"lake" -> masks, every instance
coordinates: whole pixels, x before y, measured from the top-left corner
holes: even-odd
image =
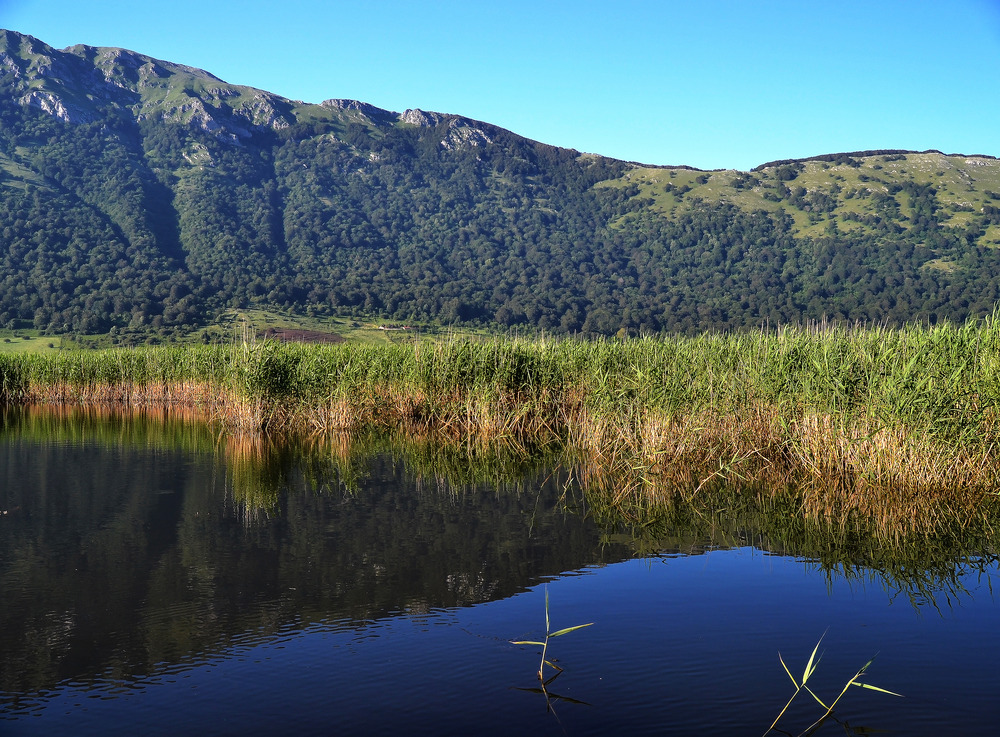
[[[822,658],[808,685],[828,704],[871,657],[878,656],[861,681],[902,694],[902,698],[852,686],[816,734],[978,735],[996,733],[1000,610],[994,590],[999,568],[992,544],[958,551],[927,541],[926,559],[852,555],[846,536],[814,539],[807,553],[740,520],[646,530],[596,519],[572,472],[544,453],[531,460],[373,439],[349,439],[313,444],[228,439],[189,418],[17,409],[3,412],[0,435],[0,733],[7,735],[550,734],[763,735],[795,690],[778,657],[799,678],[819,638]],[[777,725],[784,733],[799,734],[824,714],[820,706],[803,692]],[[541,647],[511,642],[545,639],[546,591],[552,630],[594,623],[549,641],[546,689],[537,680]]]

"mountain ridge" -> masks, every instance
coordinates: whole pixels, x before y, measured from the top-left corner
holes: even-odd
[[[597,334],[741,329],[814,319],[888,322],[960,320],[990,312],[1000,295],[993,275],[1000,263],[1000,159],[887,149],[766,162],[748,172],[626,162],[534,141],[495,125],[455,114],[410,109],[400,113],[345,98],[310,104],[222,80],[209,72],[118,48],[77,45],[58,51],[28,35],[0,32],[0,326],[83,333],[128,329],[171,333],[229,307],[270,306],[318,314],[365,314],[406,321],[431,320]]]
[[[222,90],[244,89],[269,100],[279,101],[292,107],[317,106],[339,110],[352,110],[360,112],[373,120],[406,122],[414,125],[435,126],[445,119],[457,119],[466,125],[499,127],[485,121],[479,121],[457,113],[445,113],[414,108],[399,112],[379,107],[364,101],[342,98],[332,98],[316,103],[288,98],[252,86],[232,84],[204,69],[159,59],[122,47],[100,47],[80,43],[61,49],[55,49],[34,36],[0,28],[0,67],[13,65],[12,59],[6,52],[10,35],[29,44],[33,49],[40,44],[47,52],[77,57],[83,60],[99,59],[94,69],[104,68],[106,82],[123,90],[134,91],[119,81],[115,66],[131,65],[133,69],[148,67],[171,74],[182,73],[216,82],[225,87],[207,91],[230,96]],[[804,157],[773,160],[752,167],[749,172],[797,162],[831,161],[844,157],[864,157],[899,154],[920,154],[937,153],[949,157],[998,159],[990,154],[945,153],[937,149],[869,149],[865,150],[810,155]],[[743,171],[731,168],[719,168],[707,169],[687,164],[663,165],[631,160],[622,162],[644,168],[687,169],[698,171]],[[264,124],[282,128],[291,124],[287,119],[279,118]],[[610,158],[593,151],[592,155]]]
[[[33,77],[19,101],[70,123],[90,122],[101,117],[100,108],[109,103],[132,109],[139,122],[157,114],[169,122],[194,123],[207,132],[217,133],[232,141],[249,138],[250,133],[241,120],[254,127],[281,130],[299,122],[297,112],[317,107],[338,111],[357,111],[374,123],[384,125],[400,122],[423,127],[433,127],[447,121],[452,128],[480,129],[480,136],[470,137],[482,142],[483,128],[497,126],[456,114],[435,112],[414,108],[399,112],[383,109],[363,101],[334,98],[315,103],[293,100],[252,86],[231,84],[206,70],[163,60],[120,47],[98,47],[79,43],[57,51],[35,37],[0,28],[0,66],[15,70],[15,77]],[[89,77],[118,91],[137,96],[134,100],[116,99],[108,95],[95,95],[92,88],[85,104],[76,90],[68,91],[69,82],[86,83]],[[162,81],[178,76],[191,78],[184,81],[184,92],[202,92],[201,98],[189,94],[181,101],[149,92],[163,86]],[[9,52],[12,37],[20,48],[21,58],[28,55],[29,65],[18,64]],[[92,66],[75,69],[70,67],[77,59]],[[240,104],[235,106],[225,102],[234,97]]]

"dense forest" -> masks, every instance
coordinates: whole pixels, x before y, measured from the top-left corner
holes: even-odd
[[[93,334],[126,327],[159,330],[199,324],[226,307],[278,307],[309,314],[355,314],[393,320],[512,326],[591,334],[739,329],[812,320],[887,322],[958,320],[990,312],[1000,297],[996,277],[1000,260],[1000,162],[990,157],[890,151],[841,154],[766,164],[751,172],[646,167],[534,142],[494,126],[456,116],[413,110],[398,114],[343,99],[312,106],[223,82],[208,73],[124,51],[78,46],[58,52],[32,37],[0,30],[0,327]]]

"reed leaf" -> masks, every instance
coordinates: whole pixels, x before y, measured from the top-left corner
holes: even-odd
[[[554,632],[551,632],[548,636],[552,638],[564,635],[570,632],[584,628],[590,626],[594,624],[593,622],[565,628]]]

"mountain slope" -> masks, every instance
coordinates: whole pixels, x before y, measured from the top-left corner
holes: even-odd
[[[646,167],[533,142],[492,125],[457,116],[414,110],[396,113],[347,99],[308,104],[222,81],[207,72],[117,49],[76,46],[59,52],[28,36],[0,30],[0,326],[32,325],[54,331],[96,332],[115,327],[167,328],[196,322],[215,309],[271,304],[309,312],[380,314],[395,320],[436,319],[610,334],[618,331],[730,329],[822,318],[900,322],[912,319],[961,319],[993,309],[1000,238],[1000,161],[984,156],[875,152],[769,164],[751,172]]]

